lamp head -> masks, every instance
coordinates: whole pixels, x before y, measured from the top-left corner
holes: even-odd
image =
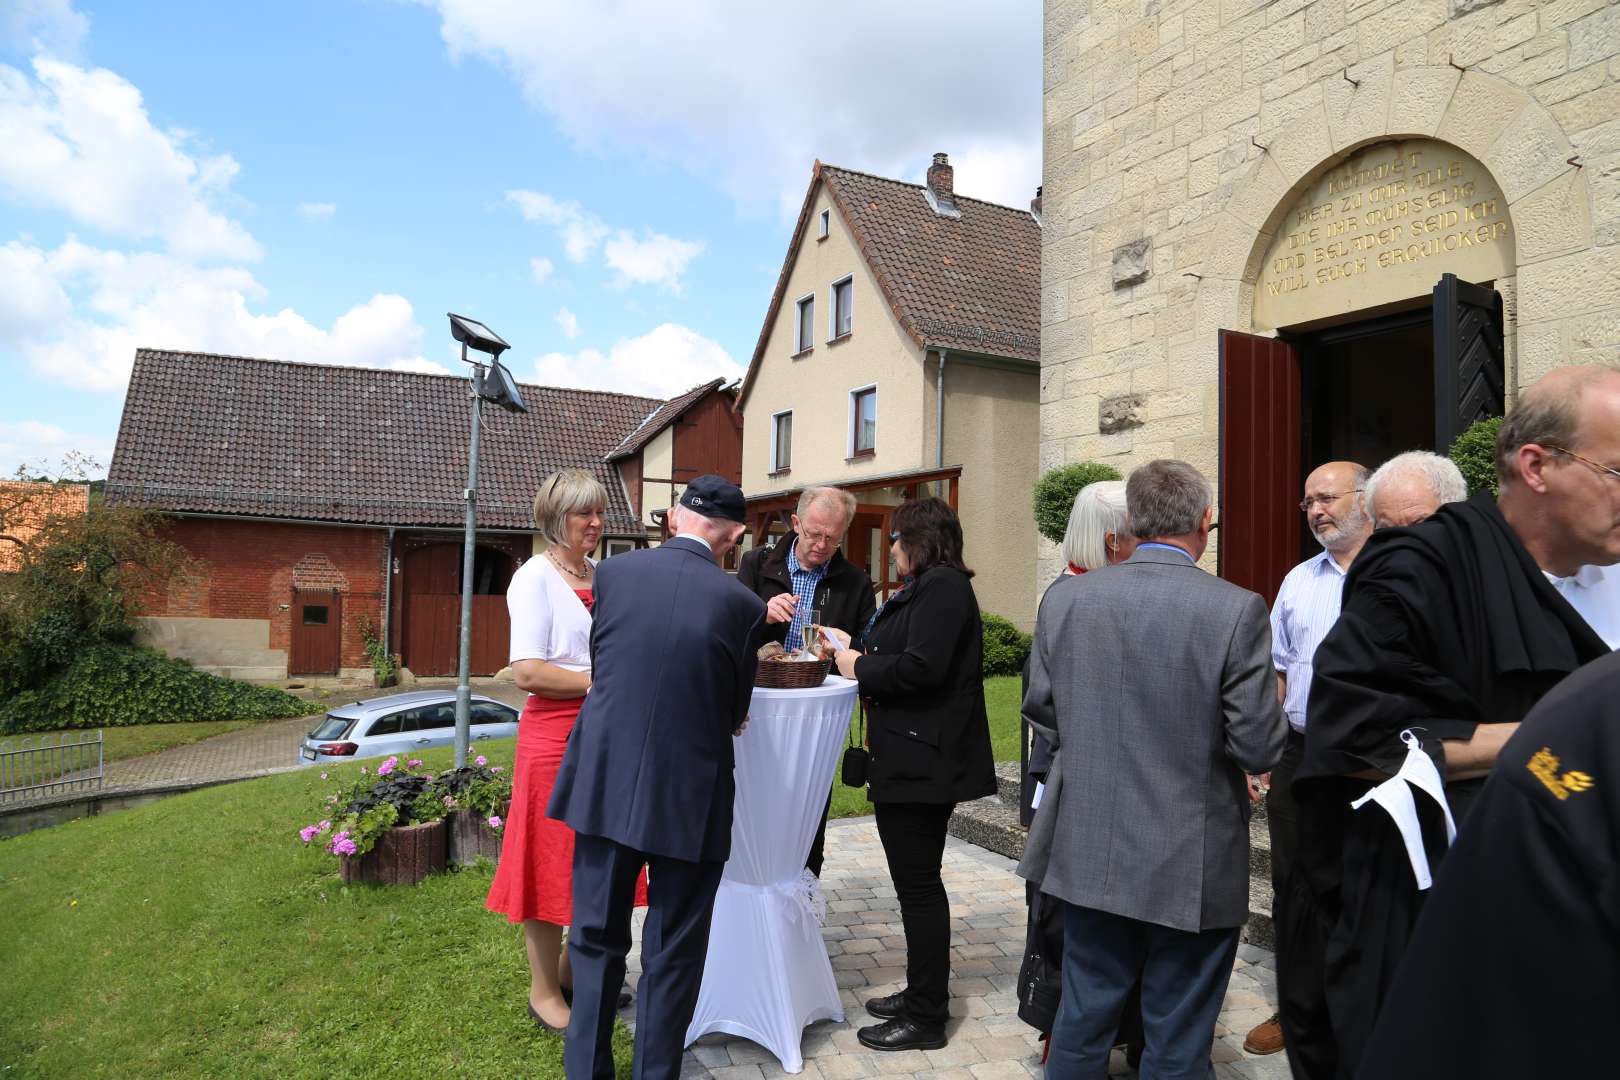
[[[488,354],[493,358],[497,358],[511,346],[485,325],[473,319],[448,312],[453,339],[474,350]]]

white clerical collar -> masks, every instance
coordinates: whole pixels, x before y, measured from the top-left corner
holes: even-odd
[[[1581,566],[1574,574],[1565,577],[1561,577],[1544,570],[1544,574],[1556,589],[1568,585],[1583,587],[1592,587],[1601,583],[1605,578],[1604,568],[1590,564]]]

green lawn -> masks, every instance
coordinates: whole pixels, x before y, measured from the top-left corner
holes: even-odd
[[[330,857],[297,841],[297,827],[315,821],[322,794],[332,786],[313,769],[192,792],[129,811],[86,819],[0,841],[0,892],[7,908],[6,978],[0,980],[0,1069],[8,1076],[291,1076],[562,1076],[560,1038],[537,1030],[525,1014],[527,975],[519,931],[482,907],[492,871],[488,867],[438,875],[414,888],[343,887]],[[511,762],[510,741],[485,750],[492,760]],[[448,765],[447,749],[423,755],[432,766]],[[621,1031],[617,1054],[627,1066],[630,1045]],[[358,768],[330,769],[334,781]]]
[[[103,729],[103,745],[104,761],[110,762],[131,758],[196,742],[204,739],[249,727],[265,721],[233,720],[109,727]],[[26,734],[25,738],[48,737],[54,739],[69,735],[84,735],[82,731],[51,731]]]
[[[999,676],[985,679],[984,688],[994,757],[996,761],[1015,761],[1019,759],[1019,740],[1021,693],[1020,678],[1016,676]],[[836,818],[867,815],[873,812],[864,789],[850,788],[835,782],[830,816]],[[852,719],[852,731],[857,730]]]

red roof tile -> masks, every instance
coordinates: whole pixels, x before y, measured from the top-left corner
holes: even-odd
[[[614,461],[632,454],[639,450],[712,391],[724,385],[725,379],[717,379],[693,388],[660,405],[617,447],[607,455],[607,461]]]

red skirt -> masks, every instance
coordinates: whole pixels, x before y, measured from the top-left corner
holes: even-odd
[[[571,925],[572,897],[571,875],[575,833],[564,823],[545,816],[570,733],[584,699],[556,700],[530,695],[520,719],[513,771],[512,801],[504,827],[501,857],[485,904],[489,910],[504,914],[512,924],[533,919],[563,926]],[[636,906],[647,905],[645,870],[637,881]]]

